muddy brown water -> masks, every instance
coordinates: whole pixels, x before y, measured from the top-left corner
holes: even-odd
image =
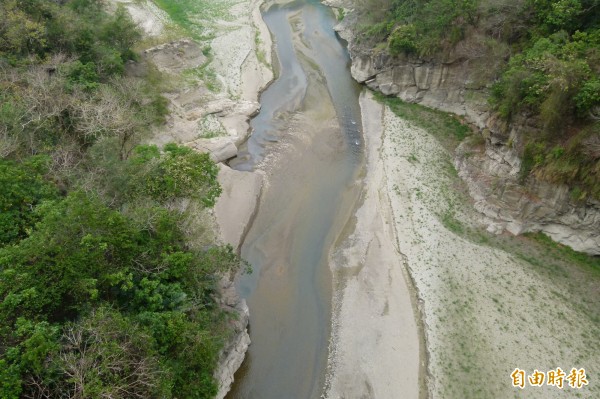
[[[352,214],[360,191],[359,173],[363,163],[360,111],[358,98],[361,88],[350,76],[350,61],[344,43],[340,41],[333,30],[336,20],[331,10],[314,0],[296,0],[290,2],[269,4],[264,8],[263,17],[273,36],[275,53],[278,61],[278,78],[261,96],[262,111],[252,122],[253,134],[230,165],[239,170],[261,170],[268,178],[259,209],[242,247],[242,256],[252,264],[253,273],[239,278],[238,289],[250,306],[250,334],[252,342],[243,365],[235,376],[235,382],[227,399],[316,398],[321,396],[325,380],[331,325],[332,281],[327,259],[330,251]]]

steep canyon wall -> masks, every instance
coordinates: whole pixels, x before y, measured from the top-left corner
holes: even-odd
[[[521,161],[518,150],[524,131],[536,129],[536,122],[522,116],[510,125],[506,125],[490,108],[487,101],[490,82],[485,76],[486,65],[496,61],[468,57],[460,47],[449,57],[447,62],[429,61],[404,57],[392,57],[385,52],[359,46],[354,42],[356,22],[351,13],[336,28],[342,38],[348,41],[352,60],[352,75],[358,81],[386,95],[398,97],[406,102],[415,103],[461,116],[483,136],[484,144],[475,145],[464,142],[456,149],[454,164],[459,174],[467,184],[476,209],[482,214],[482,220],[491,232],[498,233],[505,231],[515,234],[530,232],[543,232],[559,243],[565,244],[578,251],[600,256],[600,202],[593,199],[581,201],[571,197],[569,187],[547,183],[530,176],[524,180],[520,179]]]

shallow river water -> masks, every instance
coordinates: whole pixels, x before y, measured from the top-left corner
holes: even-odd
[[[262,14],[273,36],[278,78],[261,96],[262,111],[252,122],[253,134],[231,166],[239,170],[262,170],[268,183],[264,189],[259,210],[242,247],[242,256],[251,263],[254,273],[240,277],[238,288],[250,307],[250,334],[252,343],[228,398],[280,399],[285,398],[317,398],[321,396],[325,381],[331,325],[332,278],[327,259],[332,247],[350,220],[360,191],[359,175],[363,162],[360,111],[358,99],[361,87],[352,80],[349,69],[350,61],[345,47],[333,30],[336,20],[331,10],[314,0],[296,0],[289,2],[267,3]]]

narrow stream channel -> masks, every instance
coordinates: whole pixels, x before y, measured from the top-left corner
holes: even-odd
[[[265,188],[258,213],[242,247],[242,256],[252,264],[253,274],[242,276],[237,286],[250,307],[250,334],[252,342],[243,365],[236,375],[229,399],[320,398],[324,386],[331,325],[331,307],[332,291],[331,274],[327,260],[331,248],[351,216],[359,191],[358,177],[363,161],[360,110],[358,103],[360,88],[351,77],[349,69],[350,61],[343,43],[339,41],[333,30],[336,21],[332,11],[315,0],[296,0],[292,2],[267,4],[262,15],[273,35],[280,76],[261,96],[262,111],[252,122],[253,134],[231,166],[239,170],[261,170],[267,177],[268,184]]]

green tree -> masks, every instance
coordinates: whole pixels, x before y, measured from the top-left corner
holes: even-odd
[[[40,7],[30,6],[32,5],[39,5],[39,2],[29,2],[30,7],[25,9],[15,0],[8,0],[0,3],[0,13],[3,17],[0,20],[0,54],[5,53],[5,54],[19,57],[30,55],[41,55],[47,46],[47,42],[44,23],[39,21],[35,14],[40,14]],[[33,15],[29,15],[25,10],[29,11]]]
[[[416,27],[412,24],[408,25],[403,25],[396,28],[394,30],[391,34],[388,39],[388,43],[390,54],[395,55],[403,53],[407,54],[414,53],[417,49],[417,34]]]
[[[187,147],[180,146],[173,144],[166,145],[162,154],[155,147],[141,146],[136,148],[130,161],[134,168],[141,173],[133,176],[132,182],[133,186],[131,191],[137,195],[147,196],[161,203],[165,203],[180,198],[190,198],[200,200],[205,207],[213,207],[222,190],[217,180],[218,168],[206,153],[202,154],[196,152]]]
[[[0,158],[0,246],[7,244],[26,237],[31,231],[35,222],[39,219],[35,209],[42,201],[57,198],[57,188],[43,176],[47,173],[48,157],[39,156],[29,158],[21,164]]]
[[[94,303],[101,299],[110,299],[121,290],[126,290],[130,281],[129,267],[133,260],[137,248],[136,233],[129,225],[126,219],[117,212],[106,207],[96,199],[91,199],[76,191],[61,202],[47,203],[37,209],[42,218],[33,233],[15,246],[7,247],[0,251],[0,300],[0,314],[5,322],[13,322],[20,316],[32,318],[40,317],[58,322],[70,319],[89,303]]]

